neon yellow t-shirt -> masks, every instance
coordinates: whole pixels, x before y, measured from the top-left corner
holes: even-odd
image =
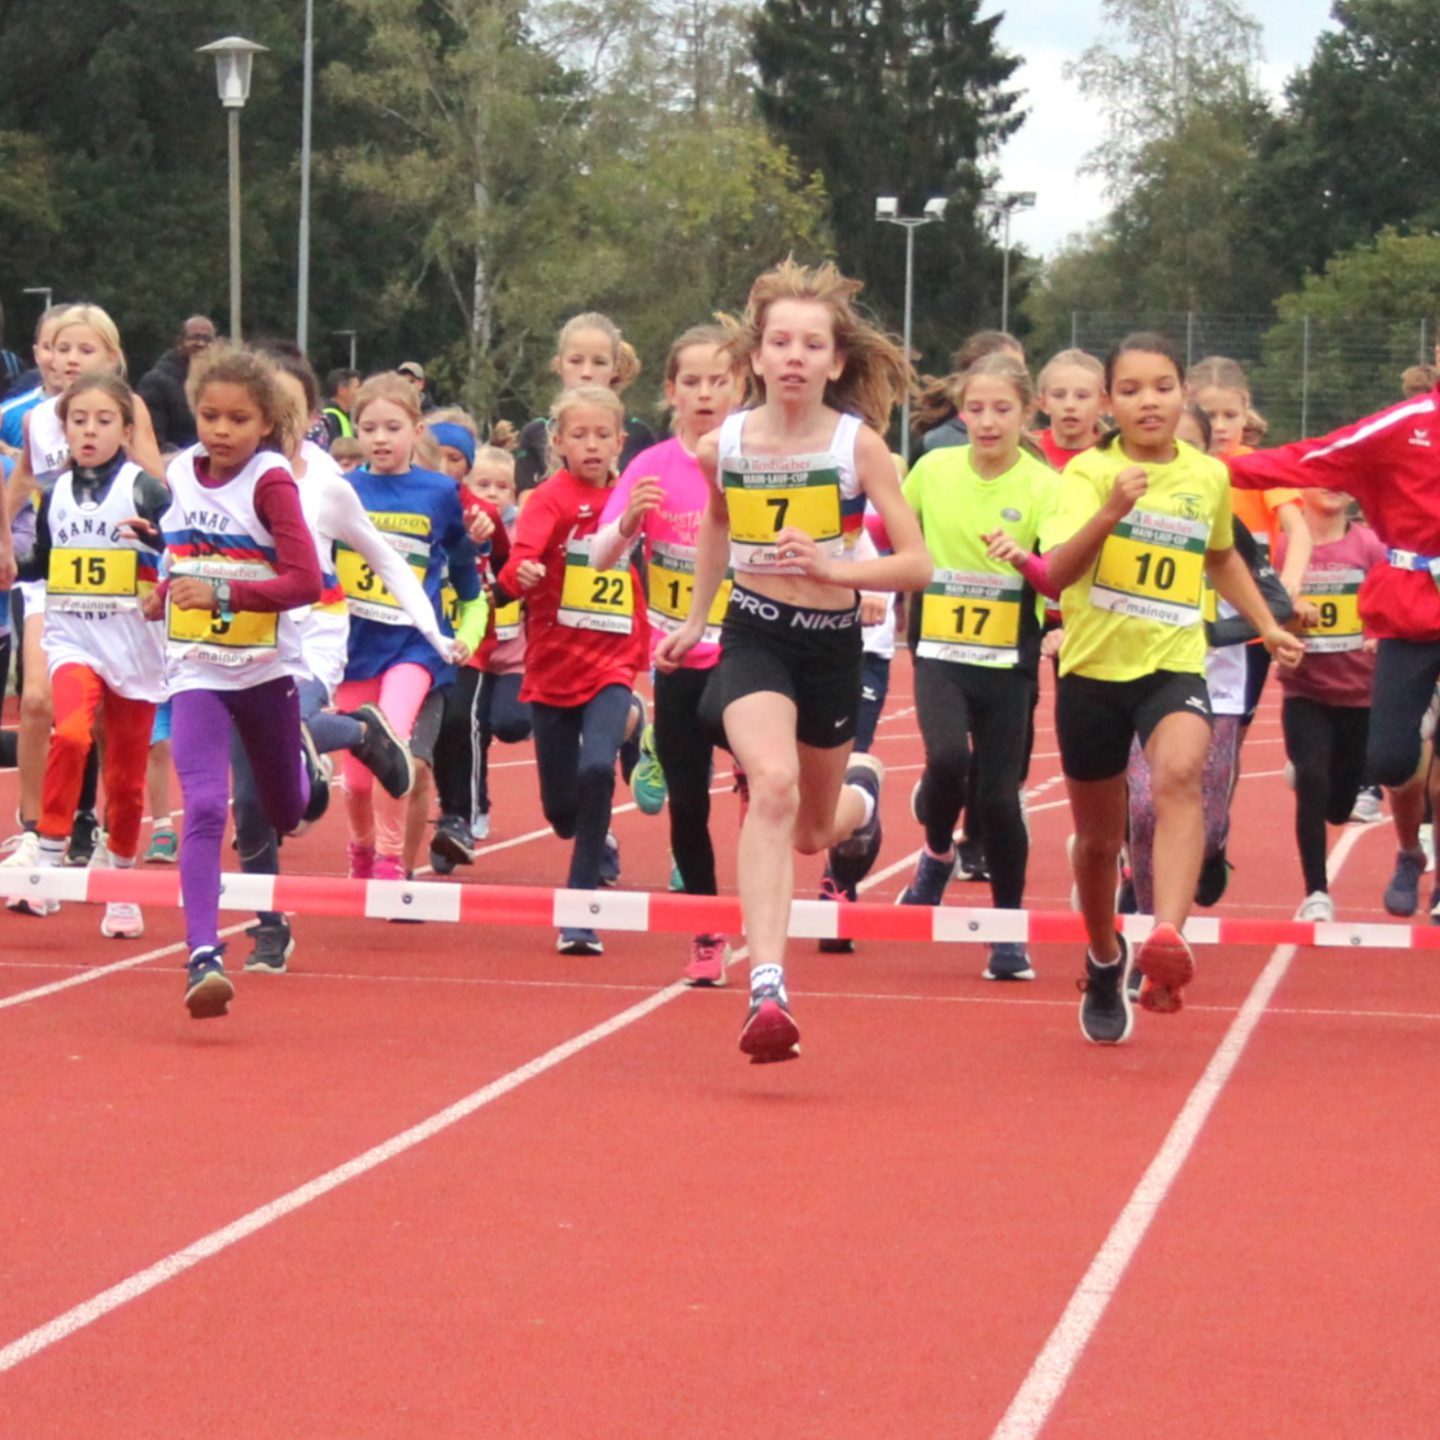
[[[973,469],[970,446],[940,448],[921,457],[903,483],[902,494],[918,516],[936,571],[921,600],[921,625],[916,654],[921,658],[1005,668],[1019,664],[1024,583],[1012,565],[988,559],[981,535],[1002,529],[1026,550],[1033,550],[1044,526],[1053,519],[1060,479],[1047,465],[1022,451],[1013,467],[994,479],[985,479]]]
[[[1107,539],[1091,571],[1062,592],[1061,607],[1065,636],[1061,654],[1061,673],[1114,681],[1137,679],[1160,670],[1204,674],[1206,647],[1202,618],[1206,551],[1230,549],[1234,542],[1228,473],[1224,464],[1179,441],[1177,459],[1165,464],[1144,463],[1149,482],[1147,492]],[[1042,530],[1042,546],[1048,550],[1073,536],[1103,505],[1118,474],[1134,465],[1117,442],[1079,455],[1060,476],[1060,496],[1053,522]]]

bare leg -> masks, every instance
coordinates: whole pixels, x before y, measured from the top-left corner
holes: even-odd
[[[53,720],[51,692],[47,660],[42,644],[44,614],[26,616],[23,636],[25,685],[21,703],[18,733],[18,763],[20,782],[20,812],[23,822],[38,822],[45,769]]]
[[[1066,780],[1075,828],[1072,863],[1081,911],[1085,921],[1091,957],[1104,966],[1118,960],[1120,952],[1115,925],[1115,888],[1118,857],[1125,838],[1129,794],[1124,774],[1100,781]]]

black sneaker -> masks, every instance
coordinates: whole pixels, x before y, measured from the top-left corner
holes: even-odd
[[[1401,850],[1397,852],[1394,874],[1384,893],[1383,902],[1386,911],[1393,916],[1405,918],[1414,915],[1419,905],[1420,880],[1425,871],[1426,857],[1423,850],[1408,851]]]
[[[867,754],[852,757],[845,774],[844,783],[859,788],[869,795],[874,803],[871,818],[848,837],[830,848],[827,868],[842,892],[853,893],[872,868],[880,852],[883,836],[880,801],[884,770],[880,760]]]
[[[776,1063],[796,1059],[800,1054],[800,1033],[788,1009],[788,1000],[779,986],[769,985],[752,991],[749,1010],[739,1038],[739,1048],[750,1057],[752,1064]]]
[[[596,932],[585,928],[567,928],[561,930],[557,940],[557,952],[563,955],[574,956],[601,956],[603,952],[603,944]]]
[[[954,871],[954,855],[944,859],[937,859],[926,850],[922,850],[911,882],[902,892],[896,903],[900,905],[939,906],[943,901],[945,890]]]
[[[852,891],[848,893],[838,885],[828,865],[822,876],[819,899],[839,903],[853,902],[857,897],[857,892]],[[817,943],[819,952],[829,954],[853,954],[855,950],[855,942],[849,938],[820,938]]]
[[[1225,893],[1233,866],[1229,863],[1223,848],[1218,854],[1204,859],[1197,884],[1195,902],[1199,907],[1209,908],[1218,903]]]
[[[70,840],[63,864],[69,867],[81,867],[88,866],[95,852],[99,827],[95,814],[90,811],[76,811],[74,818]]]
[[[234,994],[234,987],[225,972],[223,964],[224,946],[217,946],[198,948],[192,955],[187,966],[187,984],[184,1001],[193,1019],[213,1018],[224,1015]]]
[[[1130,968],[1129,948],[1124,939],[1119,937],[1120,955],[1114,964],[1101,966],[1086,952],[1086,977],[1076,983],[1081,993],[1080,1026],[1085,1038],[1096,1044],[1120,1044],[1129,1038],[1133,1025],[1133,1013],[1130,994],[1126,984]]]
[[[981,977],[993,981],[1029,981],[1036,977],[1028,957],[1026,947],[1018,942],[996,942],[991,944],[989,962]]]
[[[452,815],[443,815],[437,823],[430,847],[430,856],[433,868],[440,874],[449,874],[457,864],[472,865],[476,856],[468,822],[463,818]]]
[[[300,728],[304,761],[310,785],[310,797],[302,816],[301,826],[293,833],[299,834],[303,828],[315,823],[325,815],[329,802],[329,782],[331,771],[328,763],[317,750],[308,726],[302,722]]]
[[[372,772],[386,793],[397,799],[405,797],[413,786],[415,775],[414,761],[408,746],[396,735],[388,719],[377,705],[370,703],[359,706],[350,716],[364,725],[365,733],[361,743],[350,752]]]
[[[245,971],[259,973],[282,974],[287,972],[287,962],[295,947],[288,921],[281,920],[273,922],[263,922],[249,928],[244,932],[252,941],[252,949],[244,964]]]
[[[956,877],[964,881],[982,883],[990,881],[990,874],[981,842],[966,837],[961,839],[957,846]]]

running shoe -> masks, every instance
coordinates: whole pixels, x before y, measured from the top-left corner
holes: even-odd
[[[630,785],[637,807],[646,815],[658,815],[664,808],[667,790],[666,779],[655,749],[654,724],[647,724],[641,733],[639,748],[639,758],[630,775]]]
[[[37,869],[40,864],[40,845],[38,833],[26,830],[6,844],[11,853],[0,864],[0,869]],[[14,913],[43,918],[58,912],[60,906],[58,901],[22,895],[7,898],[7,909]]]
[[[622,778],[627,785],[632,784],[632,777],[640,760],[644,733],[649,726],[648,713],[644,699],[640,694],[632,692],[630,710],[636,717],[633,729],[620,746],[619,757]]]
[[[224,945],[199,947],[191,956],[187,966],[187,976],[184,1002],[194,1020],[224,1016],[234,995],[234,987],[225,971],[223,963]]]
[[[1358,794],[1349,818],[1351,822],[1366,824],[1377,823],[1384,819],[1382,790],[1379,786],[1363,788]]]
[[[97,836],[96,845],[87,864],[87,869],[94,870],[112,868],[112,858],[108,846],[108,832],[100,831]]]
[[[800,1053],[800,1033],[788,1008],[788,1002],[782,987],[771,984],[752,990],[749,1010],[740,1035],[739,1048],[749,1056],[753,1064],[777,1063],[798,1058]]]
[[[1315,891],[1302,902],[1294,917],[1296,921],[1310,923],[1326,923],[1333,922],[1335,918],[1335,910],[1333,901],[1329,894],[1323,891]]]
[[[1218,903],[1227,889],[1229,879],[1234,867],[1229,863],[1223,847],[1217,855],[1207,857],[1203,860],[1195,894],[1195,902],[1199,907],[1208,908]]]
[[[621,862],[619,841],[612,832],[607,832],[604,851],[602,855],[599,874],[599,884],[604,887],[613,887],[619,884],[621,876]]]
[[[373,844],[361,844],[350,840],[347,846],[348,861],[347,874],[351,880],[368,880],[374,878],[374,871],[376,856]]]
[[[1138,993],[1138,1000],[1141,1007],[1156,1013],[1177,1013],[1183,1006],[1182,990],[1194,976],[1194,958],[1189,946],[1173,925],[1159,923],[1139,946],[1134,964],[1144,977]]]
[[[953,853],[943,860],[932,856],[927,849],[922,851],[917,861],[915,873],[910,883],[901,893],[896,903],[900,905],[938,906],[942,903],[946,887],[954,871],[955,858]]]
[[[1082,1033],[1091,1043],[1116,1045],[1128,1040],[1133,1026],[1133,1013],[1130,994],[1126,981],[1130,970],[1128,945],[1120,936],[1120,954],[1116,962],[1109,965],[1100,965],[1086,952],[1086,977],[1076,983],[1082,994],[1079,1016]]]
[[[95,814],[91,811],[77,811],[74,818],[69,845],[63,862],[65,866],[78,868],[88,865],[95,849],[99,827]]]
[[[1035,973],[1031,965],[1025,945],[1018,942],[995,942],[990,945],[989,962],[981,977],[993,981],[1028,981],[1035,979]]]
[[[967,837],[961,839],[957,847],[956,877],[964,881],[979,883],[988,882],[991,878],[982,843]]]
[[[828,864],[821,878],[819,900],[844,904],[852,902],[857,898],[857,892],[847,891],[838,884]],[[820,953],[833,954],[852,954],[856,951],[853,939],[841,937],[819,939],[817,943]]]
[[[259,923],[246,929],[245,934],[252,940],[252,949],[244,964],[244,969],[248,972],[278,974],[286,973],[288,959],[296,948],[288,921],[282,920]]]
[[[561,929],[557,941],[557,952],[563,955],[597,957],[603,955],[603,943],[594,930],[576,927]]]
[[[690,958],[682,977],[685,984],[694,987],[718,988],[726,985],[726,965],[731,953],[723,935],[702,935],[693,937],[690,947]]]
[[[863,754],[852,757],[845,773],[844,784],[860,789],[872,800],[872,812],[870,818],[854,830],[850,836],[831,847],[828,856],[828,868],[840,888],[848,894],[854,892],[872,868],[880,852],[883,838],[880,801],[884,772],[883,764],[874,756]]]
[[[1389,914],[1399,917],[1413,916],[1419,906],[1420,879],[1424,872],[1426,860],[1423,850],[1402,850],[1397,853],[1394,873],[1384,893],[1383,900],[1384,907]]]
[[[143,916],[140,907],[135,903],[112,901],[107,903],[104,915],[101,922],[100,931],[104,938],[139,939],[144,933]]]
[[[471,836],[476,841],[485,841],[490,835],[490,816],[488,811],[482,811],[474,814],[471,821]]]
[[[430,847],[431,862],[438,874],[449,874],[457,864],[472,865],[475,857],[474,845],[468,824],[461,816],[443,815],[437,823]]]
[[[677,862],[672,858],[668,887],[670,893],[683,893],[685,888],[684,879]]]
[[[378,705],[368,702],[352,712],[350,717],[364,724],[365,732],[360,744],[350,752],[373,774],[387,794],[397,799],[405,797],[413,786],[415,775],[414,761],[408,746],[396,734],[388,719]]]
[[[329,784],[332,768],[328,757],[322,757],[316,748],[308,726],[302,722],[300,728],[303,758],[309,782],[309,797],[300,822],[292,833],[298,837],[310,826],[322,818],[328,807],[330,797]]]
[[[399,858],[394,856],[383,856],[378,854],[374,856],[371,879],[387,881],[401,881],[407,879]]]
[[[142,857],[142,863],[176,864],[178,858],[178,836],[173,826],[159,826],[154,829],[148,846]]]

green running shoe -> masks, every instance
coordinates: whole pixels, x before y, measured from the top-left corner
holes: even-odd
[[[647,724],[642,732],[640,742],[640,757],[631,775],[630,784],[635,801],[641,812],[650,815],[657,815],[663,810],[667,791],[665,775],[656,753],[653,725]]]

